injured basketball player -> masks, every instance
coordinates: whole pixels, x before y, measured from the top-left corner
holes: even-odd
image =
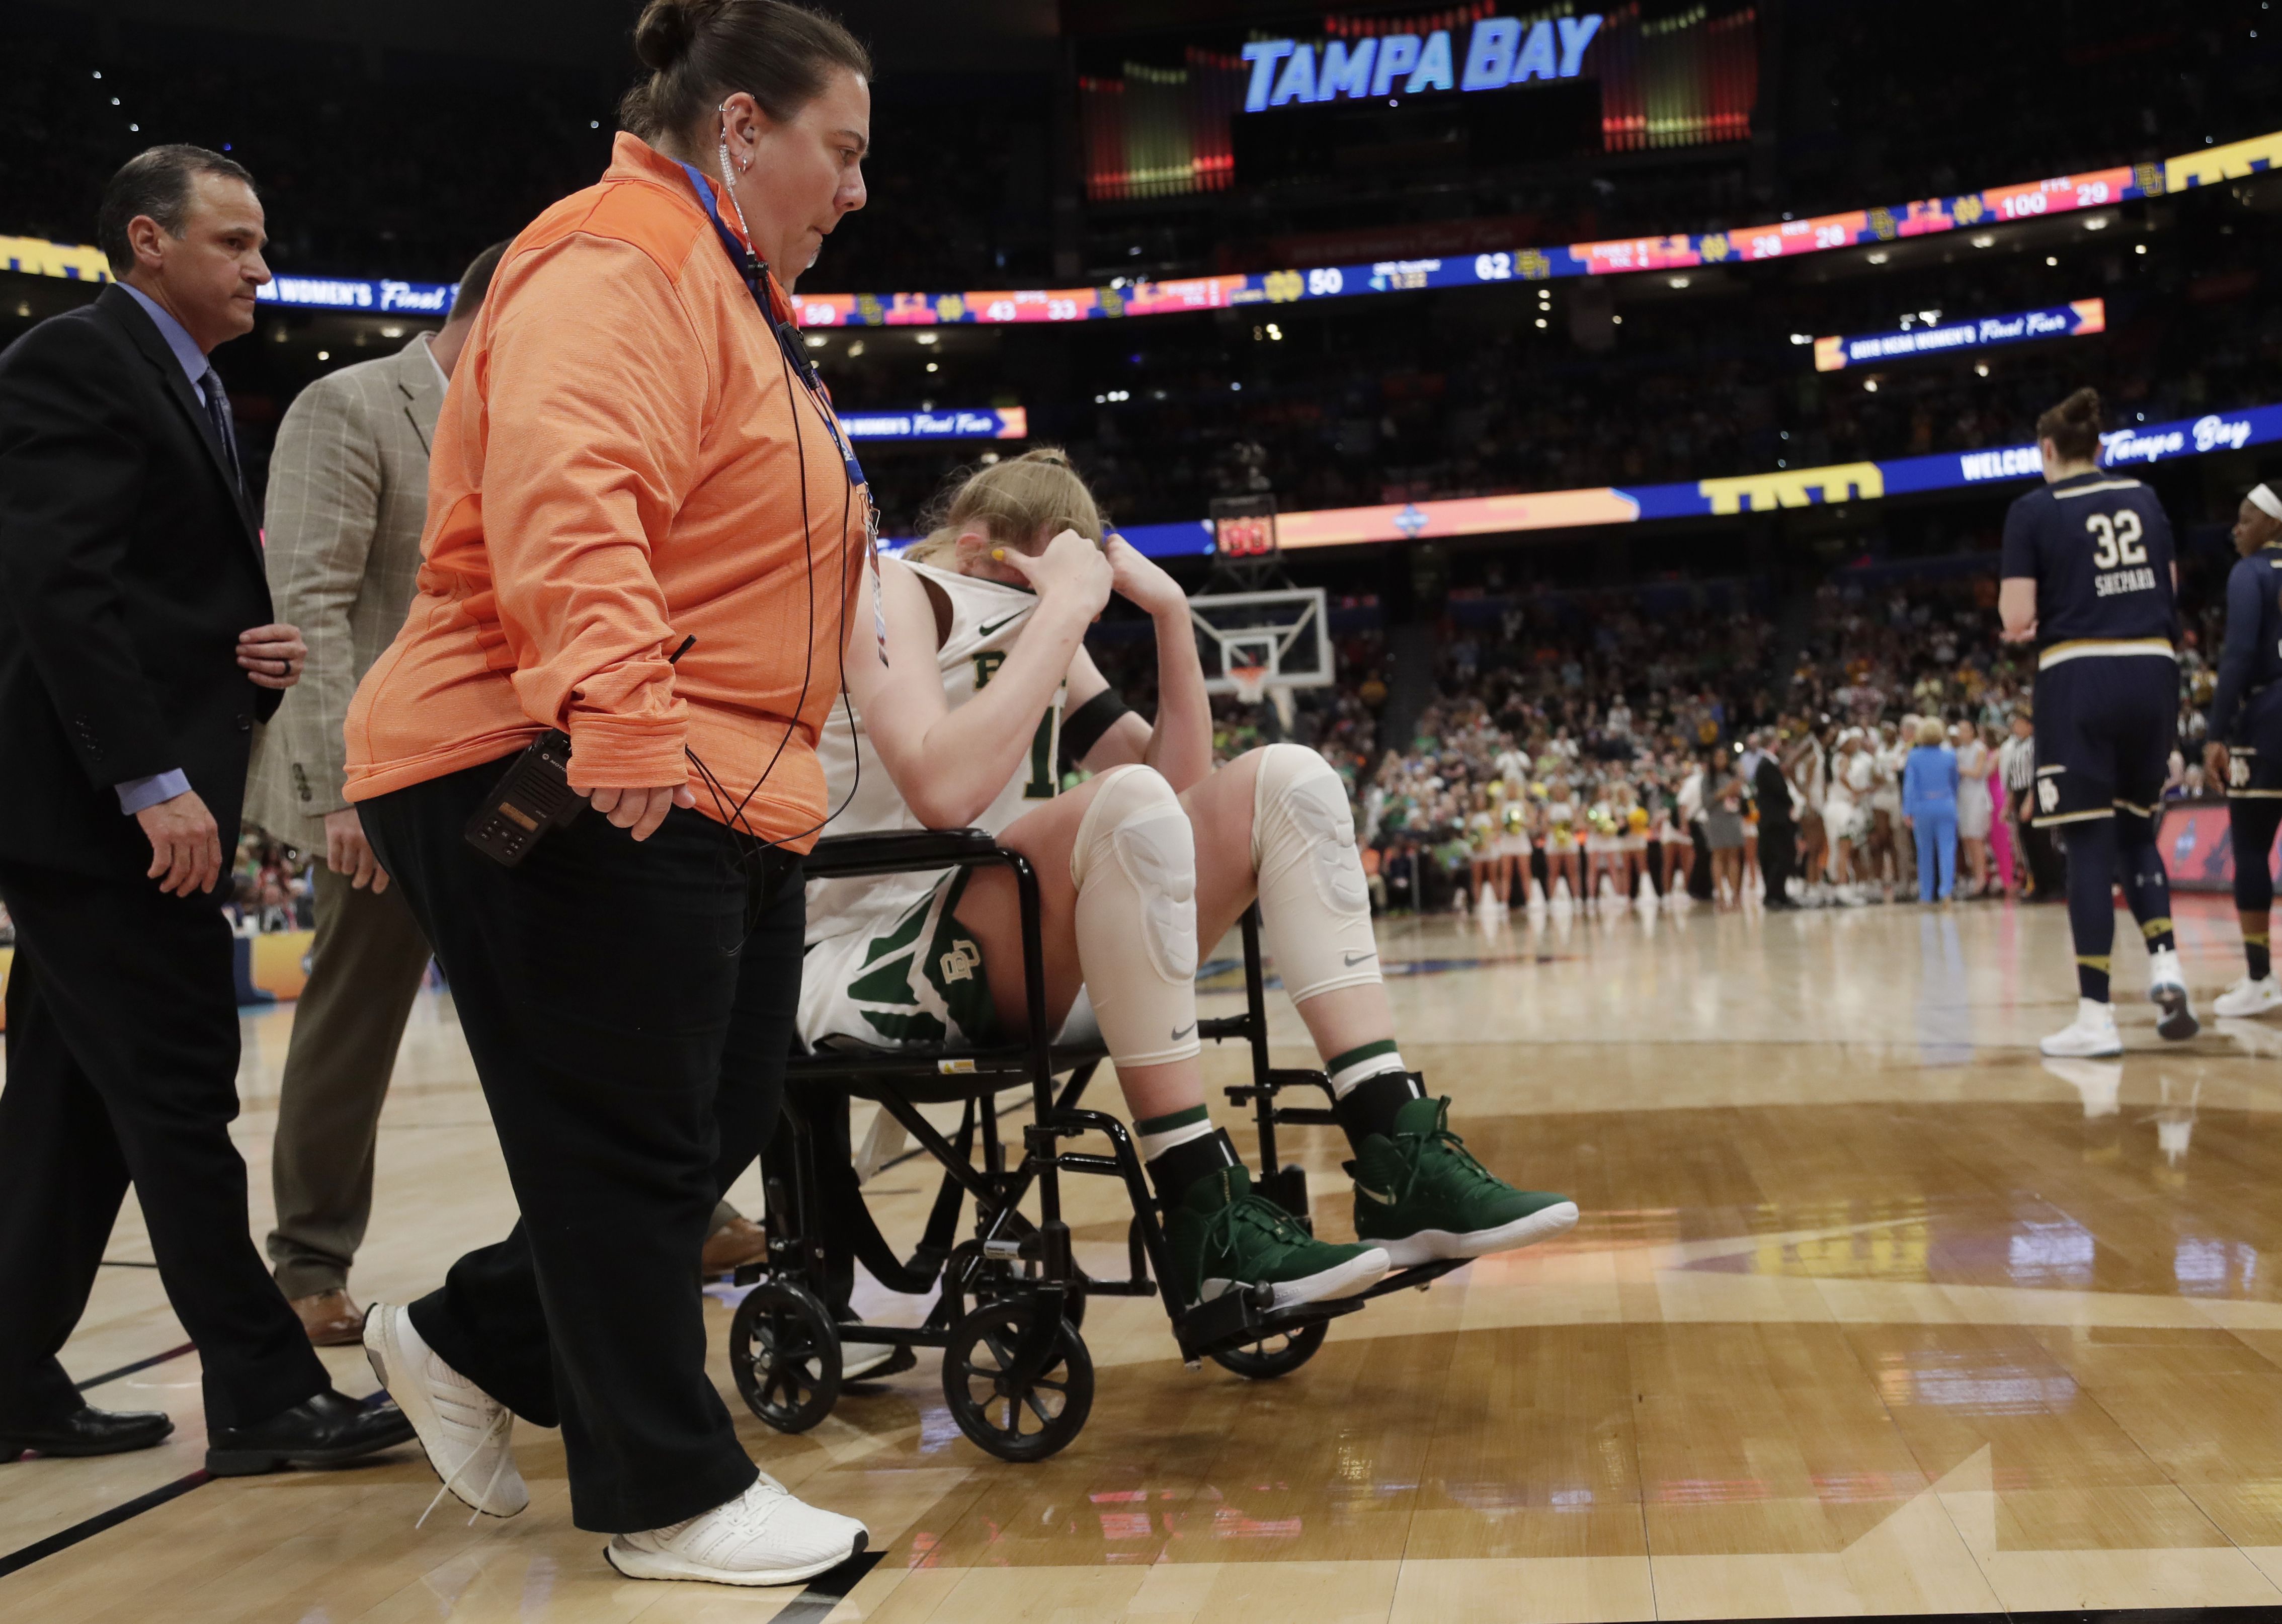
[[[1393,1268],[1517,1249],[1570,1229],[1578,1209],[1562,1196],[1516,1189],[1482,1167],[1448,1125],[1448,1100],[1428,1096],[1397,1050],[1347,796],[1335,771],[1310,749],[1272,743],[1214,769],[1208,696],[1182,587],[1104,525],[1091,494],[1060,452],[1042,448],[979,470],[955,490],[930,535],[881,571],[885,644],[867,615],[847,648],[848,697],[819,745],[841,834],[976,827],[1029,859],[1040,885],[1049,1018],[1065,1037],[1091,1018],[1114,1065],[1153,1187],[1166,1208],[1178,1291],[1190,1304],[1235,1289],[1266,1285],[1278,1307],[1362,1292]],[[1005,869],[813,882],[799,1023],[803,1041],[980,1047],[1028,1036],[1017,890]],[[1262,1195],[1205,1103],[1194,983],[1200,942],[1216,943],[1257,897],[1267,949],[1321,1056],[1353,1154],[1355,1245],[1320,1241]],[[1114,591],[1153,617],[1160,694],[1153,725],[1124,708],[1083,647],[1083,635]],[[1063,746],[1091,778],[1067,791],[1057,789]],[[849,1349],[852,1366],[888,1350]]]

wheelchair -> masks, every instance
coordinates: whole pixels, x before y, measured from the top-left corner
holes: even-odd
[[[962,1052],[835,1043],[790,1060],[780,1125],[762,1159],[767,1254],[734,1276],[746,1292],[730,1325],[729,1360],[741,1399],[772,1429],[796,1434],[829,1415],[842,1392],[844,1344],[890,1345],[894,1354],[863,1380],[914,1368],[917,1348],[942,1349],[942,1388],[954,1422],[982,1450],[1010,1464],[1045,1460],[1081,1432],[1094,1400],[1094,1371],[1081,1333],[1090,1297],[1163,1295],[1175,1343],[1191,1371],[1207,1358],[1242,1378],[1268,1380],[1299,1370],[1323,1345],[1330,1322],[1391,1291],[1426,1286],[1465,1260],[1445,1260],[1392,1273],[1362,1294],[1274,1310],[1266,1286],[1184,1307],[1178,1299],[1161,1208],[1124,1123],[1081,1101],[1106,1053],[1099,1043],[1057,1044],[1047,1022],[1038,884],[1028,861],[979,830],[842,835],[821,840],[803,865],[811,880],[997,866],[1013,871],[1020,900],[1029,1037],[1022,1043]],[[1200,1038],[1249,1045],[1252,1081],[1226,1089],[1231,1102],[1252,1108],[1259,1141],[1257,1190],[1308,1225],[1305,1170],[1277,1160],[1279,1126],[1336,1124],[1328,1078],[1319,1071],[1272,1068],[1269,1061],[1258,914],[1254,908],[1243,919],[1245,1013],[1199,1022]],[[862,1196],[850,1145],[849,1114],[854,1099],[871,1100],[943,1168],[942,1184],[915,1251],[900,1257],[881,1234]],[[1122,1178],[1132,1205],[1124,1278],[1095,1278],[1075,1266],[1060,1180],[1069,1173]],[[849,1309],[858,1262],[890,1293],[937,1298],[920,1325],[862,1323]],[[1012,1165],[999,1134],[1000,1093],[1027,1086],[1029,1110]],[[956,1131],[941,1131],[920,1107],[954,1105],[962,1112]],[[1323,1107],[1285,1106],[1278,1096],[1290,1088],[1321,1090]],[[974,1219],[966,1238],[954,1239],[970,1200]],[[1097,1135],[1108,1152],[1064,1146]],[[1035,1190],[1037,1219],[1020,1209]]]

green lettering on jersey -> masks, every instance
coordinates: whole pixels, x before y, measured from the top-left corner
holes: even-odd
[[[986,687],[999,667],[1003,665],[1007,657],[1004,651],[987,649],[975,652],[972,657],[974,668],[974,687],[979,691]]]
[[[1030,756],[1030,775],[1023,791],[1024,798],[1040,800],[1052,798],[1057,794],[1058,785],[1053,771],[1052,750],[1055,715],[1051,708],[1041,719],[1034,736]]]

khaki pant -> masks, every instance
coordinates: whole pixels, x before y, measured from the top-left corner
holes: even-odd
[[[272,1172],[277,1221],[266,1243],[279,1287],[289,1299],[343,1286],[369,1219],[377,1123],[410,1010],[430,959],[430,950],[400,891],[358,890],[319,860],[314,868],[316,924],[309,976],[298,1003],[281,1088]]]

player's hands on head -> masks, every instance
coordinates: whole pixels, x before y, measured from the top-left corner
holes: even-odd
[[[1114,591],[1153,616],[1187,613],[1186,592],[1160,566],[1118,535],[1111,534],[1103,553],[1111,568]]]
[[[596,787],[575,790],[586,796],[592,806],[617,827],[630,830],[636,841],[645,840],[661,826],[672,807],[695,808],[696,799],[686,781],[669,786],[644,787]]]
[[[1065,530],[1052,538],[1042,553],[1032,556],[1012,547],[993,549],[992,558],[1016,570],[1044,601],[1065,603],[1092,619],[1106,607],[1113,587],[1114,568],[1100,548],[1074,530]]]

